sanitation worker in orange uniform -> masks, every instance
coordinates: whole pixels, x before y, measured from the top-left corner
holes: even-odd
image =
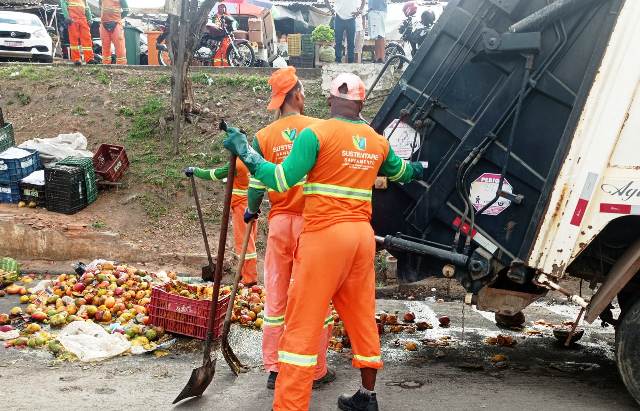
[[[268,197],[271,204],[268,235],[264,264],[264,280],[266,291],[266,297],[262,348],[264,368],[269,372],[267,388],[274,390],[279,369],[278,360],[278,345],[284,328],[287,299],[295,250],[304,222],[302,215],[304,204],[302,181],[284,193],[268,190]],[[269,80],[272,91],[271,100],[267,109],[277,111],[279,119],[257,132],[252,147],[268,161],[280,165],[289,154],[293,143],[300,131],[319,120],[303,115],[305,98],[303,85],[298,79],[294,66],[276,70]],[[319,343],[318,360],[314,375],[314,387],[333,381],[336,373],[327,367],[326,356],[333,320],[329,309]],[[245,223],[258,217],[262,200],[267,187],[257,179],[251,178],[248,193],[248,207],[245,213]]]
[[[101,16],[100,36],[102,45],[102,64],[112,64],[111,45],[113,44],[116,56],[116,64],[121,65],[127,64],[123,19],[129,12],[127,0],[100,0]]]
[[[243,219],[245,209],[247,208],[247,192],[249,184],[249,172],[247,168],[240,159],[236,159],[236,174],[234,180],[231,202],[231,209],[234,243],[234,247],[236,254],[240,255],[242,248],[242,244],[245,232],[248,228]],[[257,284],[257,255],[255,241],[257,230],[257,224],[254,224],[245,255],[245,260],[242,271],[242,282],[244,286],[249,287]],[[184,172],[188,176],[194,175],[199,178],[205,180],[221,180],[227,177],[229,166],[227,163],[225,166],[215,169],[203,169],[195,167],[188,167]]]
[[[96,64],[93,51],[93,44],[89,25],[92,19],[92,14],[85,0],[60,0],[61,9],[67,25],[70,45],[70,59],[77,65],[81,65],[81,51],[86,64]]]
[[[319,347],[328,303],[332,301],[345,326],[352,343],[352,365],[361,370],[362,385],[354,395],[342,395],[338,400],[338,407],[343,410],[378,410],[375,386],[377,370],[382,367],[379,338],[375,321],[375,275],[374,271],[375,241],[370,221],[372,188],[378,173],[388,176],[391,181],[405,182],[422,177],[423,169],[421,163],[408,163],[397,157],[386,140],[359,118],[365,95],[365,84],[352,73],[342,73],[332,81],[330,92],[331,118],[311,125],[296,137],[290,154],[280,165],[269,162],[248,144],[246,137],[236,128],[230,129],[224,142],[225,147],[240,157],[256,179],[277,192],[285,192],[306,178],[302,189],[305,197],[303,230],[296,248],[285,318],[285,328],[279,344],[279,370],[273,404],[273,410],[308,410]]]

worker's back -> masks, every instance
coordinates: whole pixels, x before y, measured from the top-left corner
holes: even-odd
[[[266,160],[275,164],[281,164],[290,152],[295,139],[303,129],[320,120],[302,115],[289,115],[280,118],[262,129],[256,133],[256,137],[261,153]],[[271,209],[269,213],[269,218],[279,214],[292,214],[301,215],[304,207],[304,199],[302,193],[303,181],[282,194],[270,189],[268,195],[271,205]]]
[[[304,231],[314,231],[342,221],[371,221],[371,200],[372,188],[379,170],[389,153],[389,146],[387,141],[364,122],[334,118],[314,124],[308,128],[317,136],[319,146],[316,164],[308,174],[307,181],[304,185],[305,203],[304,213],[305,223]]]

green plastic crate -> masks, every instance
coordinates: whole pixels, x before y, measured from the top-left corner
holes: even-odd
[[[7,123],[2,127],[0,129],[0,153],[15,145],[15,140],[13,127],[11,123]]]
[[[68,157],[63,160],[56,163],[60,165],[73,166],[82,168],[85,174],[85,181],[87,196],[87,204],[90,204],[96,201],[98,194],[96,179],[96,175],[92,158],[80,157]]]

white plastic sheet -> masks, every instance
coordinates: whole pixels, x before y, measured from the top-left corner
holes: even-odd
[[[79,157],[92,157],[94,154],[87,150],[87,138],[82,134],[77,132],[69,134],[61,134],[53,138],[36,138],[26,141],[17,147],[37,150],[40,155],[41,162],[46,165],[63,159],[70,156]]]
[[[59,334],[58,339],[65,349],[74,354],[83,362],[101,361],[116,356],[120,355],[131,348],[131,343],[120,333],[110,334],[100,326],[94,323],[86,321],[74,321],[66,326]]]

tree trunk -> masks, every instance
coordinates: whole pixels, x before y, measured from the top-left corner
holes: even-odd
[[[183,0],[181,7],[181,16],[177,17],[173,16],[169,17],[169,26],[170,34],[169,45],[172,62],[172,97],[171,102],[174,121],[173,138],[173,152],[178,155],[182,120],[184,116],[189,114],[194,110],[195,102],[190,75],[190,68],[192,57],[199,42],[210,12],[216,0],[206,0],[198,7],[198,0]]]

